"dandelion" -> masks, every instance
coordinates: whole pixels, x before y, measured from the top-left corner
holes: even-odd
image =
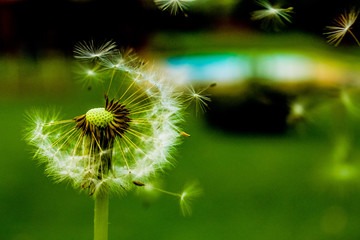
[[[105,59],[113,54],[117,54],[118,50],[116,48],[116,44],[112,41],[108,41],[103,44],[99,46],[95,45],[94,41],[89,41],[91,42],[81,42],[75,45],[74,51],[75,57],[75,58],[84,60],[97,59],[95,58]]]
[[[196,89],[192,86],[189,86],[187,89],[187,94],[186,92],[184,102],[188,104],[187,105],[186,107],[188,107],[192,104],[195,104],[196,116],[201,110],[201,112],[205,112],[208,107],[208,102],[210,102],[212,100],[206,92],[208,89],[216,86],[216,83],[213,83],[208,86],[204,88],[199,90],[194,90]]]
[[[183,12],[187,9],[187,6],[189,2],[193,2],[195,0],[154,0],[155,4],[162,10],[164,11],[166,10],[170,10],[170,13],[174,15],[176,15],[177,14],[179,10]]]
[[[102,75],[98,68],[96,66],[92,66],[92,64],[77,64],[75,70],[76,76],[78,80],[83,86],[88,88],[89,89],[90,89],[94,86],[98,86],[102,84],[103,84]]]
[[[351,30],[351,29],[357,18],[359,14],[359,11],[355,11],[354,9],[349,12],[344,12],[346,13],[342,14],[337,18],[334,21],[335,26],[327,26],[326,29],[330,31],[325,33],[327,35],[328,41],[331,44],[335,44],[333,45],[338,46],[346,34],[347,33],[348,33],[355,39],[356,43],[360,46],[360,43],[356,37]]]
[[[191,202],[192,204],[193,199],[197,197],[202,194],[202,191],[199,187],[198,183],[196,182],[191,182],[186,185],[182,193],[181,192],[180,202],[181,210],[183,215],[191,215],[192,213]]]
[[[189,216],[192,214],[192,210],[191,206],[192,200],[202,194],[202,191],[197,181],[190,182],[186,184],[182,192],[180,193],[175,193],[171,192],[158,188],[151,184],[146,184],[139,182],[135,182],[134,180],[134,184],[138,186],[145,187],[146,190],[150,191],[154,190],[160,192],[177,197],[179,200],[180,205],[181,209],[181,213],[185,216]]]
[[[163,76],[135,56],[131,51],[122,54],[114,49],[115,43],[109,42],[99,48],[95,48],[92,42],[82,44],[75,46],[75,57],[92,62],[98,74],[101,74],[104,94],[104,103],[76,116],[62,121],[58,113],[54,111],[43,114],[37,110],[28,114],[30,124],[27,137],[30,144],[36,147],[36,157],[46,164],[47,173],[59,182],[68,181],[76,188],[86,190],[95,200],[95,220],[94,239],[106,239],[107,233],[107,216],[108,196],[110,192],[123,193],[148,182],[171,164],[172,154],[176,145],[180,143],[179,138],[184,135],[179,126],[182,121],[182,112],[183,108],[176,93]]]
[[[265,26],[271,25],[275,27],[275,28],[279,25],[284,25],[284,20],[290,23],[291,23],[291,13],[293,13],[293,7],[283,8],[282,8],[278,5],[271,5],[268,1],[262,0],[261,1],[257,1],[258,5],[262,6],[264,9],[253,11],[251,15],[251,19],[257,21],[262,21]]]

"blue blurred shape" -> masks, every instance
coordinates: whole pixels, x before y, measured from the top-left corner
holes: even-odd
[[[170,71],[179,72],[189,81],[202,82],[210,81],[225,82],[240,82],[249,79],[260,79],[280,82],[287,81],[299,81],[317,78],[317,63],[309,57],[305,55],[293,53],[267,53],[257,54],[244,53],[240,54],[232,53],[217,53],[211,54],[206,54],[189,55],[177,56],[173,56],[166,59],[167,66]]]
[[[221,54],[214,54],[192,55],[177,56],[171,57],[167,59],[167,64],[170,70],[177,70],[181,69],[186,78],[192,81],[204,81],[215,80],[219,82],[236,81],[244,80],[251,77],[252,73],[250,57],[248,55],[244,55],[227,53]]]

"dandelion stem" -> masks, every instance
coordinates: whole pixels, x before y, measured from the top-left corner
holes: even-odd
[[[108,213],[109,197],[108,193],[101,193],[95,195],[95,199],[94,218],[94,240],[107,240],[108,238]]]

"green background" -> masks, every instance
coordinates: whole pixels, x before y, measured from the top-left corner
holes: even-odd
[[[101,43],[110,39],[118,41],[120,47],[132,46],[151,61],[176,56],[199,54],[238,54],[257,58],[265,54],[301,54],[340,71],[338,83],[329,83],[321,92],[312,88],[317,79],[307,79],[309,91],[303,96],[296,91],[299,85],[269,80],[263,84],[297,94],[309,107],[300,121],[288,126],[287,131],[281,134],[245,134],[222,130],[221,126],[227,125],[230,119],[224,118],[216,125],[209,124],[206,113],[197,116],[190,108],[185,117],[184,130],[192,136],[184,138],[175,155],[176,164],[163,175],[159,184],[164,189],[179,193],[187,182],[198,181],[203,191],[202,195],[193,201],[193,214],[189,217],[181,217],[178,199],[161,193],[151,197],[132,191],[123,196],[111,195],[109,219],[109,240],[129,239],[134,240],[220,240],[360,240],[360,97],[358,79],[360,66],[359,49],[348,33],[339,48],[329,46],[323,33],[326,26],[345,9],[356,7],[358,0],[337,2],[301,0],[284,5],[294,7],[293,23],[287,23],[280,32],[260,28],[261,24],[250,22],[250,12],[260,8],[254,1],[246,0],[203,0],[189,8],[188,15],[171,16],[168,12],[162,12],[150,1],[126,1],[83,1],[55,1],[41,2],[21,1],[17,4],[0,4],[0,52],[0,240],[77,240],[93,238],[93,198],[65,183],[57,184],[45,174],[44,168],[33,156],[33,150],[24,139],[27,121],[26,112],[35,108],[42,111],[55,108],[66,119],[82,114],[91,108],[103,106],[103,96],[95,94],[78,82],[78,66],[70,56],[74,43],[95,38]],[[227,96],[233,94],[224,90],[222,83],[218,83],[212,94],[214,98],[225,95],[224,108],[231,103]],[[343,90],[352,102],[346,102],[341,96]],[[246,92],[241,83],[236,85],[240,92]],[[262,83],[263,79],[245,79]],[[354,85],[346,84],[349,77]],[[359,33],[356,23],[354,33]],[[263,67],[260,63],[258,69],[260,73]]]
[[[125,196],[112,196],[110,200],[109,239],[271,239],[358,239],[360,235],[359,229],[360,215],[359,146],[359,118],[349,112],[339,98],[322,100],[316,109],[311,111],[307,120],[289,129],[285,134],[273,135],[258,135],[229,133],[207,123],[205,114],[195,117],[191,108],[186,116],[184,128],[192,137],[183,139],[183,143],[177,150],[175,167],[162,176],[161,187],[178,193],[187,181],[198,180],[204,193],[193,202],[193,216],[181,217],[177,199],[164,194],[149,199],[132,191]],[[42,109],[55,106],[66,117],[76,116],[89,109],[103,104],[102,96],[96,96],[79,85],[72,77],[72,59],[52,58],[37,63],[19,59],[13,64],[22,64],[30,76],[36,72],[40,77],[25,81],[31,87],[11,84],[13,92],[1,96],[1,136],[0,226],[0,239],[12,240],[69,239],[91,239],[93,232],[93,199],[65,184],[56,184],[44,174],[44,167],[32,158],[32,150],[23,139],[26,122],[25,112],[33,108]],[[343,164],[351,166],[351,171],[336,169]],[[357,91],[351,95],[355,104]]]

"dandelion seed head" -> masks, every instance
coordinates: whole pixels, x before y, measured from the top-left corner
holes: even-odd
[[[36,148],[36,158],[46,165],[46,172],[58,182],[65,181],[70,181],[74,187],[86,190],[92,195],[105,191],[123,192],[134,188],[133,180],[147,181],[155,177],[171,164],[172,154],[176,145],[180,142],[180,126],[183,107],[180,101],[164,75],[159,73],[156,69],[140,59],[131,51],[125,51],[116,50],[114,42],[107,42],[97,48],[93,42],[83,42],[76,45],[74,52],[76,58],[81,60],[88,76],[96,76],[103,79],[105,96],[103,102],[84,113],[80,113],[63,121],[56,110],[49,113],[38,111],[29,114],[28,142]],[[92,67],[88,68],[90,62]]]
[[[108,126],[108,125],[114,118],[114,114],[108,111],[104,109],[106,108],[93,108],[95,109],[90,109],[86,114],[86,118],[89,123],[94,125],[100,128],[104,128]]]

